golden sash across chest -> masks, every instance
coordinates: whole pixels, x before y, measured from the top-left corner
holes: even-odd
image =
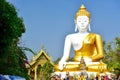
[[[96,34],[92,33],[89,33],[85,38],[83,41],[83,45],[81,49],[80,47],[80,49],[75,51],[75,55],[74,60],[76,61],[80,61],[80,58],[83,57],[89,57],[93,56],[96,52],[95,44],[96,38]]]

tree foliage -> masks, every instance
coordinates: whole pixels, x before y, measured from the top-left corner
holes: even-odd
[[[58,64],[61,58],[59,56],[54,62],[54,64]]]
[[[17,45],[22,34],[23,33],[25,32],[25,27],[23,23],[23,20],[20,16],[19,18],[16,10],[14,6],[5,0],[0,0],[0,73],[3,74],[16,75],[24,77],[28,76],[27,75],[27,71],[25,67],[24,59],[26,59],[26,57],[24,53],[18,45]]]
[[[105,58],[103,60],[106,64],[107,62],[108,68],[110,71],[114,71],[116,74],[120,74],[120,38],[116,37],[118,38],[114,38],[116,39],[112,42],[106,43],[104,42],[105,56]]]
[[[43,66],[44,67],[40,67],[39,70],[42,74],[42,77],[40,79],[50,80],[51,76],[51,73],[55,72],[54,71],[54,69],[50,62],[46,62]]]

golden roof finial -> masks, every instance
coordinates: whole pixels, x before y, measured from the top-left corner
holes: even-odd
[[[84,5],[82,4],[79,10],[76,14],[75,19],[79,16],[87,16],[90,20],[90,14],[86,9]]]

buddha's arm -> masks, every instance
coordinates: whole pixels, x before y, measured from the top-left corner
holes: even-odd
[[[97,53],[96,55],[92,57],[92,61],[97,61],[103,58],[104,57],[103,46],[102,37],[101,36],[97,34],[96,37],[96,41],[95,41]]]
[[[67,37],[66,35],[64,47],[63,56],[61,60],[62,61],[66,61],[69,57],[69,55],[71,47],[71,42],[69,34]]]

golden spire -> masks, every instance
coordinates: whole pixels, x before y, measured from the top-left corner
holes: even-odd
[[[76,14],[75,19],[79,16],[87,16],[90,20],[90,14],[86,9],[84,5],[82,4],[79,10]]]
[[[80,8],[82,8],[80,9],[84,8],[86,7],[82,4]]]

